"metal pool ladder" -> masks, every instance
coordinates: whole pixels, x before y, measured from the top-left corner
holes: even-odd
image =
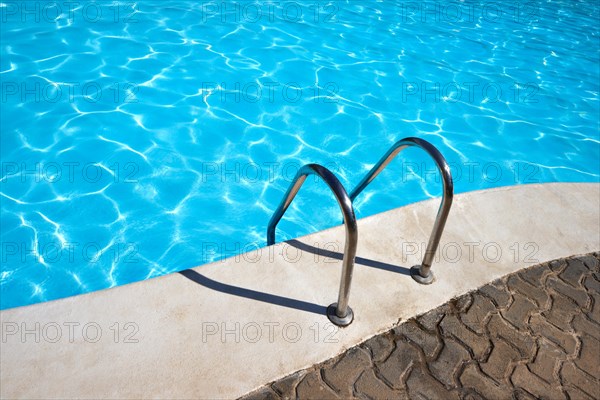
[[[413,137],[409,137],[396,142],[348,195],[344,187],[330,170],[318,164],[307,164],[299,170],[279,206],[268,224],[267,239],[268,246],[275,243],[275,230],[278,223],[305,181],[307,176],[313,174],[318,176],[325,181],[334,194],[343,214],[346,231],[346,238],[343,262],[342,275],[337,303],[331,304],[327,309],[327,316],[335,324],[339,326],[348,326],[353,320],[353,312],[348,303],[350,286],[352,277],[356,252],[358,235],[357,226],[353,205],[353,201],[400,152],[408,147],[417,147],[425,151],[434,161],[443,179],[443,190],[442,199],[422,263],[416,266],[411,267],[410,272],[413,279],[422,284],[429,284],[433,282],[433,275],[431,267],[453,200],[453,182],[450,168],[445,159],[435,146],[425,140]]]

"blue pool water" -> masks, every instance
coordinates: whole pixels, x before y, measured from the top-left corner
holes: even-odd
[[[427,2],[375,1],[227,2],[162,1],[73,3],[64,2],[3,2],[1,8],[0,78],[2,86],[1,133],[1,309],[50,300],[137,281],[202,264],[265,245],[266,224],[299,166],[311,162],[327,165],[350,190],[393,142],[407,136],[418,136],[436,144],[452,166],[457,192],[523,183],[599,180],[599,3],[568,0],[529,2]],[[359,216],[366,216],[441,194],[433,164],[416,149],[404,151],[355,203]],[[340,223],[339,209],[323,183],[309,179],[278,228],[278,239],[289,239]]]

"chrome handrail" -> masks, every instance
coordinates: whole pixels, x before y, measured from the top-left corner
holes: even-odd
[[[308,176],[317,175],[327,184],[335,196],[343,215],[346,233],[345,247],[342,265],[342,273],[338,298],[338,302],[330,305],[327,309],[327,316],[333,323],[339,326],[348,326],[353,320],[353,310],[348,306],[350,288],[352,277],[357,246],[358,232],[356,219],[351,200],[343,186],[332,172],[323,166],[316,164],[307,164],[299,170],[280,204],[269,222],[267,232],[267,243],[272,246],[275,242],[275,233],[276,227]]]
[[[453,196],[453,182],[450,169],[445,159],[435,146],[425,140],[413,137],[408,137],[395,143],[352,191],[349,198],[353,201],[396,156],[405,148],[414,146],[422,149],[432,157],[436,164],[442,177],[443,183],[443,192],[442,199],[422,263],[420,266],[413,266],[411,269],[411,275],[418,283],[427,284],[433,282],[433,274],[431,271],[431,266],[452,204]]]

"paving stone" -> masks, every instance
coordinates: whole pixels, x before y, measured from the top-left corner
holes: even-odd
[[[455,307],[455,311],[458,313],[464,313],[470,306],[472,302],[472,298],[470,294],[466,294],[456,298],[453,302],[453,303]]]
[[[538,398],[545,399],[567,399],[566,395],[555,386],[553,385],[549,385],[544,381],[535,375],[531,373],[525,365],[518,365],[512,375],[511,380],[515,387],[520,387]]]
[[[368,354],[362,349],[358,347],[354,347],[347,351],[336,364],[329,368],[324,368],[322,375],[323,379],[326,383],[337,391],[339,395],[344,398],[352,396],[352,386],[347,383],[354,383],[363,371],[370,366],[371,362]]]
[[[573,259],[575,260],[568,260],[567,266],[559,275],[560,279],[566,282],[575,287],[581,287],[581,282],[585,275],[591,270],[587,267],[582,260]]]
[[[530,300],[522,295],[514,293],[513,296],[514,301],[507,310],[502,312],[503,317],[513,325],[519,329],[524,330],[528,322],[530,314],[534,311],[539,310],[535,303]]]
[[[515,400],[540,400],[521,388],[516,388],[513,393],[513,396]]]
[[[372,369],[368,369],[361,374],[355,385],[356,390],[359,395],[363,395],[372,400],[397,399],[408,399],[408,396],[406,392],[392,389],[376,377],[374,372]]]
[[[530,327],[533,333],[539,336],[543,336],[561,347],[568,355],[572,355],[575,353],[577,345],[577,340],[571,333],[565,332],[547,322],[542,316],[537,315],[531,318],[531,323]]]
[[[442,343],[436,334],[430,333],[420,328],[414,320],[410,320],[405,323],[395,328],[394,333],[398,336],[405,337],[422,349],[425,355],[428,360],[435,358],[438,352],[442,347]]]
[[[581,307],[585,307],[588,305],[589,299],[586,291],[584,287],[577,288],[570,285],[561,280],[557,279],[553,277],[549,277],[547,281],[547,287],[553,289],[559,293],[571,299]]]
[[[584,392],[582,391],[578,388],[571,386],[566,386],[562,388],[564,389],[564,390],[568,395],[571,400],[598,400],[595,398],[593,398],[588,395]]]
[[[447,389],[433,378],[421,368],[414,368],[411,372],[407,380],[407,386],[410,399],[442,399],[446,400],[459,399],[459,395],[456,390],[452,391]]]
[[[481,364],[481,370],[489,376],[493,378],[496,382],[501,383],[507,382],[507,378],[513,369],[513,364],[521,359],[519,352],[503,340],[502,339],[498,339],[493,342],[493,348],[487,361]]]
[[[592,276],[585,277],[584,283],[584,287],[585,287],[587,291],[592,291],[596,293],[600,293],[600,281],[594,278],[593,274]]]
[[[396,348],[385,362],[379,366],[379,371],[382,377],[395,389],[403,389],[405,386],[405,381],[409,371],[413,364],[420,362],[420,358],[418,350],[407,342],[403,341],[396,342]]]
[[[542,288],[546,287],[544,283],[547,276],[554,272],[545,264],[541,264],[543,265],[534,266],[526,269],[518,273],[518,274],[523,280],[536,287]]]
[[[547,382],[550,383],[554,382],[558,380],[558,372],[561,362],[566,359],[565,353],[556,345],[549,341],[543,339],[538,342],[538,350],[534,360],[527,365],[530,371]]]
[[[271,386],[275,392],[276,392],[280,395],[282,399],[295,399],[296,395],[296,388],[298,384],[303,378],[306,374],[306,372],[302,371],[287,376],[271,384]]]
[[[564,362],[561,372],[562,381],[569,383],[570,386],[574,386],[587,394],[593,398],[598,399],[600,398],[600,383],[597,372],[596,373],[595,377],[591,376],[576,368],[574,364],[570,362]],[[596,371],[599,369],[596,366]]]
[[[507,278],[507,286],[511,291],[516,292],[532,301],[540,308],[545,308],[549,300],[549,296],[547,292],[544,287],[531,285],[519,277],[519,275],[513,275]]]
[[[437,327],[442,318],[451,310],[448,304],[439,307],[433,310],[419,316],[417,318],[418,323],[426,329],[430,331],[437,331]]]
[[[476,392],[472,391],[463,390],[463,393],[461,397],[462,400],[486,400],[481,395]]]
[[[267,386],[260,389],[241,398],[241,400],[281,400],[281,397],[273,391],[270,387]],[[294,397],[295,399],[295,394]]]
[[[592,272],[596,271],[600,271],[600,259],[597,257],[593,255],[585,255],[577,258],[584,263],[588,268]]]
[[[363,344],[364,347],[370,351],[373,362],[380,362],[385,360],[391,353],[394,349],[395,345],[391,334],[387,333],[372,337]]]
[[[449,335],[457,339],[469,348],[472,352],[476,359],[480,359],[484,357],[491,345],[489,341],[485,336],[479,335],[471,331],[464,325],[460,322],[456,316],[451,314],[445,316],[441,322],[440,325],[445,335]]]
[[[496,340],[498,338],[502,338],[518,350],[522,359],[529,359],[535,354],[536,348],[535,341],[528,333],[517,331],[513,326],[508,323],[499,315],[493,315],[488,324],[488,330],[492,339]]]
[[[558,273],[562,272],[562,271],[565,267],[566,269],[567,263],[566,259],[561,259],[557,260],[554,260],[548,263],[548,266],[553,272]]]
[[[455,385],[455,377],[458,373],[463,363],[470,359],[469,353],[460,345],[455,341],[451,339],[447,339],[442,350],[436,360],[429,363],[429,369],[438,380],[448,387],[451,387]]]
[[[571,322],[575,315],[575,314],[580,312],[580,310],[573,301],[559,294],[553,293],[551,296],[552,304],[550,309],[541,314],[551,323],[565,331],[570,330]]]
[[[496,312],[496,308],[492,301],[485,297],[479,294],[472,295],[473,300],[467,312],[461,315],[461,321],[472,330],[479,334],[483,334],[485,330],[485,323],[490,314]]]
[[[323,400],[336,399],[340,398],[320,379],[319,370],[308,373],[298,385],[296,390],[298,398],[305,399]]]
[[[574,361],[577,366],[584,371],[592,371],[600,365],[600,341],[593,337],[588,335],[581,335],[580,338],[581,345],[580,352],[578,356]]]
[[[506,290],[506,286],[504,280],[497,280],[480,288],[480,292],[489,298],[495,303],[498,308],[503,309],[509,305],[512,300],[512,296],[508,290]]]
[[[589,292],[592,299],[591,310],[592,311],[586,312],[586,314],[590,319],[598,324],[600,324],[600,294]]]
[[[576,333],[580,335],[584,334],[594,337],[600,341],[600,326],[592,322],[583,314],[577,314],[573,319],[571,324],[573,329]]]
[[[507,386],[498,384],[484,374],[473,364],[468,364],[460,377],[460,381],[464,389],[465,388],[470,388],[477,392],[485,399],[510,399],[512,390]]]

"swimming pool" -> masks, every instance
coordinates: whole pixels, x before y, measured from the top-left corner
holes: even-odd
[[[70,2],[0,2],[1,28],[0,78],[2,87],[1,133],[1,240],[0,305],[2,309],[60,298],[141,280],[206,263],[266,245],[266,224],[298,168],[310,161],[328,166],[350,190],[393,142],[409,135],[424,138],[438,147],[452,167],[457,192],[532,182],[599,181],[599,6],[590,2],[561,1],[523,2],[461,2],[341,1],[219,2],[165,1],[72,3]],[[383,173],[355,203],[359,218],[441,194],[434,164],[417,150],[407,150]],[[311,179],[302,189],[278,229],[279,239],[289,239],[340,223],[339,207],[323,183]]]

